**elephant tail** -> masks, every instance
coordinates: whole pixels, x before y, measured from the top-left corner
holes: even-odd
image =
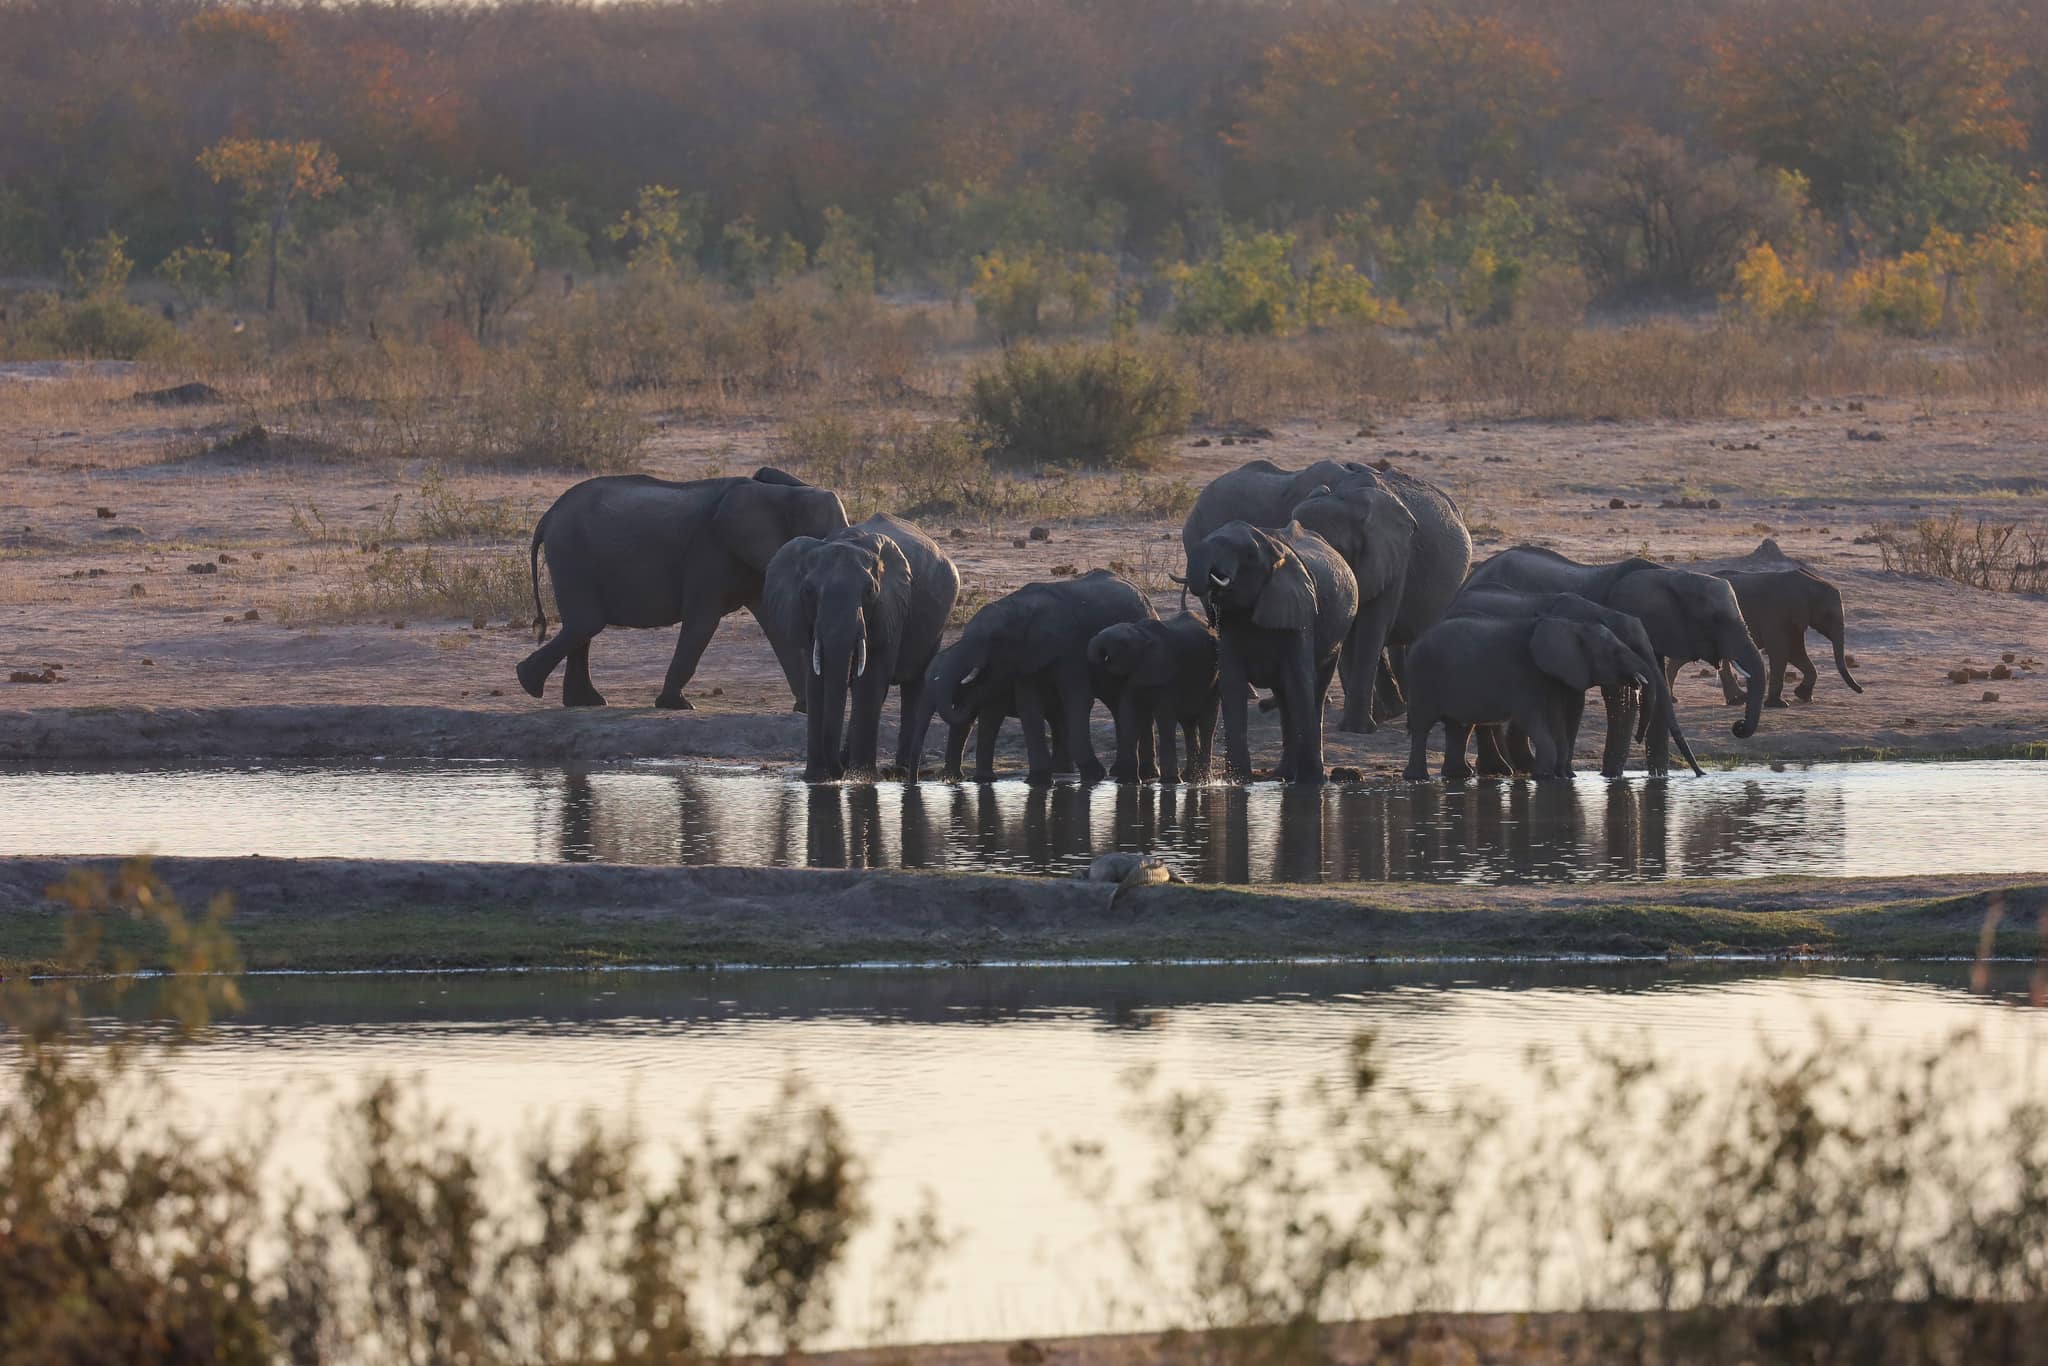
[[[545,513],[536,523],[530,545],[530,572],[535,614],[536,642],[541,643],[545,641],[547,623],[538,585],[538,555],[545,536],[546,518]]]

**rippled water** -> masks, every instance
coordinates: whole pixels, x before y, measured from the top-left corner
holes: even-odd
[[[1661,781],[1352,785],[1305,793],[1273,785],[1184,787],[885,784],[808,787],[777,774],[649,766],[585,771],[469,763],[393,766],[290,766],[0,773],[0,853],[322,856],[419,859],[965,868],[1064,874],[1108,848],[1154,849],[1199,881],[1436,880],[1489,883],[1797,874],[1864,876],[2048,869],[2048,762],[1844,764],[1729,772]]]
[[[1807,1040],[1818,1019],[1869,1032],[1877,1048],[1929,1047],[1963,1025],[1978,1028],[1995,1053],[2023,1065],[2048,1043],[2048,1013],[2013,1007],[2029,988],[2025,968],[2011,968],[1988,995],[1970,993],[1967,967],[1912,967],[1857,974],[1711,966],[1682,970],[1549,966],[1474,969],[1359,967],[941,972],[653,973],[251,979],[247,1014],[166,1064],[187,1116],[222,1134],[245,1124],[258,1101],[276,1097],[280,1162],[307,1182],[327,1179],[333,1108],[372,1072],[411,1075],[498,1160],[545,1121],[585,1111],[637,1120],[657,1150],[691,1132],[704,1112],[723,1127],[767,1105],[792,1069],[838,1109],[873,1173],[875,1203],[884,1223],[931,1192],[947,1224],[966,1234],[913,1328],[927,1340],[1083,1331],[1112,1326],[1105,1290],[1123,1280],[1097,1214],[1058,1178],[1050,1153],[1068,1140],[1101,1140],[1125,1170],[1142,1170],[1156,1153],[1126,1120],[1131,1069],[1154,1068],[1165,1086],[1211,1090],[1225,1099],[1227,1134],[1248,1134],[1259,1106],[1338,1072],[1357,1031],[1375,1030],[1386,1083],[1435,1098],[1480,1087],[1512,1104],[1536,1100],[1523,1056],[1537,1046],[1568,1062],[1589,1047],[1643,1038],[1672,1065],[1711,1078],[1754,1058],[1763,1044]],[[873,1236],[856,1246],[847,1299],[856,1322],[881,1248]]]

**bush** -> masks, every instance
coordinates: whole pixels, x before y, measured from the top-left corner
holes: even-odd
[[[1750,319],[1773,325],[1802,325],[1816,321],[1820,315],[1821,293],[1819,280],[1796,267],[1790,269],[1767,242],[1754,246],[1733,269],[1733,288],[1728,300]]]
[[[1226,233],[1219,255],[1194,266],[1181,265],[1168,272],[1177,294],[1170,324],[1175,331],[1188,334],[1221,333],[1239,335],[1284,334],[1306,326],[1385,321],[1385,305],[1374,296],[1368,280],[1326,246],[1313,253],[1300,271],[1292,260],[1298,243],[1290,234],[1264,233],[1243,236]]]
[[[1185,429],[1191,407],[1188,387],[1175,367],[1120,347],[1111,345],[1057,349],[1021,348],[1007,353],[994,365],[975,374],[969,382],[968,417],[976,437],[992,462],[1011,467],[1076,466],[1095,468],[1142,468],[1158,459],[1167,442]]]
[[[1948,578],[1958,583],[1984,590],[2048,594],[2048,533],[1981,518],[1967,526],[1958,513],[1943,519],[1923,519],[1911,525],[1879,527],[1875,538],[1886,569]]]
[[[1884,261],[1853,273],[1847,286],[1858,321],[1890,333],[1917,337],[1930,335],[1941,327],[1944,316],[1944,291],[1932,258],[1925,252],[1911,252],[1889,261]]]
[[[883,508],[907,515],[984,506],[989,499],[990,472],[959,423],[948,421],[924,422],[900,417],[866,424],[839,414],[821,414],[791,422],[785,435],[792,464],[814,482],[840,490],[854,521]]]
[[[101,294],[77,300],[59,300],[47,295],[31,295],[21,306],[22,318],[9,340],[8,350],[24,358],[138,359],[176,344],[176,329],[157,313],[130,304],[115,294]]]
[[[503,382],[487,384],[447,446],[448,457],[459,461],[538,468],[609,472],[630,468],[638,459],[646,437],[645,425],[626,401],[591,388],[573,369],[544,355],[519,361]]]

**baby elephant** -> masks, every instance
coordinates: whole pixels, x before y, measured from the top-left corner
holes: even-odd
[[[1121,688],[1098,689],[1119,698],[1116,714],[1117,758],[1110,771],[1118,781],[1202,781],[1208,774],[1218,701],[1217,643],[1213,633],[1198,616],[1185,611],[1168,620],[1141,620],[1109,626],[1092,637],[1087,650],[1091,669],[1121,679]],[[1177,762],[1176,726],[1187,739],[1187,763],[1184,769]],[[1155,727],[1158,741],[1156,768],[1153,741]]]
[[[1576,735],[1588,688],[1636,683],[1647,686],[1657,666],[1602,625],[1554,617],[1525,620],[1473,617],[1448,619],[1422,634],[1408,655],[1410,760],[1403,776],[1410,780],[1426,779],[1429,731],[1441,720],[1446,734],[1443,777],[1456,780],[1472,776],[1464,757],[1468,734],[1475,725],[1503,722],[1515,723],[1528,737],[1535,755],[1532,777],[1565,779],[1571,775],[1571,737]]]
[[[1782,695],[1788,664],[1797,667],[1803,676],[1794,693],[1802,701],[1811,701],[1818,673],[1804,646],[1809,629],[1830,640],[1838,673],[1853,693],[1864,691],[1850,673],[1845,656],[1845,617],[1839,589],[1808,569],[1795,568],[1723,571],[1715,575],[1731,583],[1751,636],[1766,658],[1769,683],[1765,706],[1787,707]],[[1731,705],[1742,704],[1748,695],[1725,660],[1719,671],[1725,700]]]

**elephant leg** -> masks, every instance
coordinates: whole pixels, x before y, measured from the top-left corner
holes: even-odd
[[[1531,736],[1525,726],[1518,721],[1511,721],[1506,728],[1506,752],[1513,772],[1536,774],[1536,757]]]
[[[1810,702],[1817,682],[1817,670],[1806,649],[1803,640],[1795,643],[1789,656],[1790,663],[1798,669],[1802,677],[1795,689],[1795,695],[1801,702]]]
[[[1670,724],[1675,718],[1675,697],[1672,701],[1671,713],[1659,719],[1664,723],[1648,725],[1644,741],[1645,767],[1651,774],[1667,773],[1670,760]],[[1669,661],[1666,665],[1667,671],[1680,661]]]
[[[1054,772],[1051,750],[1048,743],[1046,709],[1038,688],[1020,685],[1017,698],[1019,719],[1023,731],[1027,755],[1027,782],[1034,786],[1049,786]]]
[[[1560,776],[1571,777],[1578,733],[1585,705],[1584,692],[1574,692],[1565,701],[1558,735],[1559,751],[1556,760]]]
[[[1447,781],[1462,781],[1472,776],[1472,769],[1466,759],[1467,740],[1472,727],[1455,723],[1447,719],[1444,723],[1445,736],[1442,775]]]
[[[1376,725],[1397,719],[1406,712],[1406,702],[1402,690],[1393,670],[1391,661],[1397,647],[1389,646],[1385,652],[1386,658],[1378,672],[1373,707],[1373,714]]]
[[[1065,723],[1069,736],[1068,744],[1075,761],[1075,766],[1083,782],[1101,782],[1108,775],[1094,748],[1091,721],[1094,699],[1091,683],[1084,665],[1064,674],[1056,684],[1058,711]],[[1151,746],[1141,727],[1137,742],[1141,752],[1149,751]]]
[[[1323,750],[1323,705],[1330,676],[1328,670],[1319,666],[1313,656],[1313,642],[1308,632],[1302,631],[1295,642],[1296,657],[1292,667],[1283,676],[1292,691],[1292,697],[1283,701],[1283,717],[1290,701],[1297,716],[1291,748],[1295,756],[1290,782],[1320,787],[1326,780]]]
[[[587,652],[588,643],[602,628],[601,620],[596,626],[585,625],[565,617],[556,633],[521,661],[515,668],[515,674],[523,691],[535,699],[543,698],[546,681],[563,660],[579,649]],[[603,705],[601,698],[596,705]]]
[[[1724,659],[1719,667],[1718,674],[1725,705],[1742,705],[1746,700],[1746,690],[1731,664]],[[1674,663],[1671,670],[1674,675],[1679,666]]]
[[[1605,777],[1620,778],[1625,772],[1628,753],[1635,728],[1633,714],[1635,702],[1635,691],[1628,686],[1602,684],[1601,691],[1606,717],[1606,737],[1603,749],[1601,771]]]
[[[887,671],[871,662],[866,674],[857,681],[853,694],[847,741],[846,771],[873,777],[879,763],[879,727],[888,689]]]
[[[1477,774],[1483,778],[1506,778],[1512,776],[1513,769],[1506,752],[1504,740],[1504,726],[1496,723],[1476,727],[1477,743]]]
[[[979,783],[993,782],[996,750],[1004,714],[999,708],[984,708],[975,718],[976,757],[975,780]]]
[[[1225,776],[1230,781],[1243,782],[1248,780],[1251,772],[1247,731],[1248,726],[1247,683],[1243,663],[1233,642],[1223,642],[1219,648],[1220,708],[1225,740]]]
[[[899,712],[899,729],[896,752],[896,766],[903,770],[904,782],[915,782],[922,758],[923,674],[920,669],[898,688]]]
[[[1189,751],[1189,761],[1184,776],[1185,781],[1192,783],[1206,782],[1211,770],[1214,721],[1213,708],[1210,713],[1198,719],[1183,724]]]
[[[680,628],[677,645],[662,688],[655,701],[656,708],[674,710],[689,710],[694,709],[683,693],[721,620],[717,614],[706,613],[696,617],[686,617]]]
[[[1116,757],[1110,772],[1118,782],[1132,782],[1141,780],[1139,731],[1148,724],[1139,705],[1136,687],[1127,684],[1120,697],[1116,712]]]
[[[1408,717],[1410,744],[1410,758],[1403,775],[1407,781],[1424,781],[1429,777],[1428,766],[1428,736],[1434,720],[1411,707]]]
[[[1541,780],[1559,776],[1559,754],[1563,717],[1560,709],[1553,704],[1534,704],[1521,709],[1510,724],[1510,735],[1519,735],[1531,752],[1528,771],[1532,777]]]
[[[1769,682],[1764,705],[1773,708],[1784,708],[1788,706],[1782,695],[1788,663],[1785,653],[1780,649],[1775,649],[1767,654],[1766,666]]]
[[[589,670],[589,640],[585,639],[567,651],[567,666],[564,676],[562,695],[564,707],[604,707],[607,701],[592,683]]]
[[[1156,710],[1154,718],[1157,738],[1157,772],[1161,781],[1170,784],[1179,779],[1181,772],[1177,747],[1177,724],[1166,705],[1160,705]]]
[[[1385,594],[1362,606],[1342,649],[1350,659],[1344,678],[1346,693],[1339,729],[1347,732],[1370,733],[1376,729],[1372,706],[1382,662],[1381,658],[1398,604],[1398,594]]]

